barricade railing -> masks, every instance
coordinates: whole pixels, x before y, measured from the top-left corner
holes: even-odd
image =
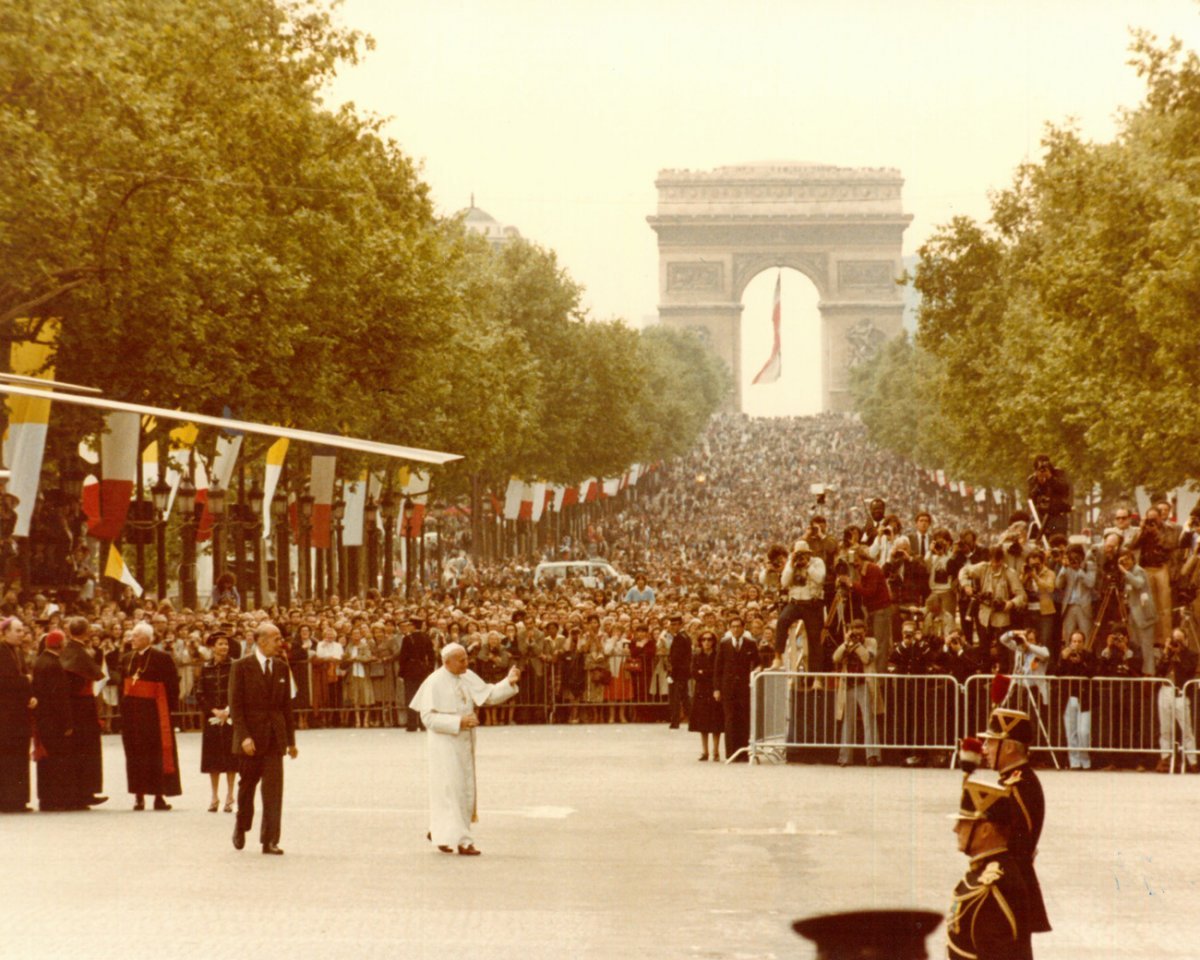
[[[1031,753],[1046,757],[1058,768],[1088,769],[1094,766],[1156,765],[1160,756],[1175,756],[1173,736],[1169,731],[1165,747],[1158,724],[1158,706],[1161,690],[1168,689],[1167,698],[1172,700],[1174,688],[1170,681],[1151,677],[1014,677],[1000,702],[993,697],[993,677],[973,675],[965,683],[963,715],[966,723],[963,735],[973,735],[986,729],[988,713],[998,705],[1026,711],[1035,727]]]
[[[1200,679],[1193,679],[1188,681],[1180,688],[1178,697],[1172,705],[1173,709],[1168,713],[1160,702],[1160,723],[1171,723],[1173,746],[1172,752],[1173,760],[1178,759],[1176,753],[1182,752],[1184,762],[1178,764],[1178,772],[1195,771],[1200,767],[1200,755],[1197,751],[1197,738],[1195,720],[1200,714]]]
[[[849,763],[858,751],[864,751],[868,761],[881,761],[885,756],[920,765],[932,760],[948,763],[955,750],[960,726],[961,689],[952,675],[927,675],[802,673],[768,670],[756,673],[751,680],[751,736],[748,750],[752,759],[831,760],[835,750],[839,764]]]
[[[610,656],[581,669],[559,660],[547,666],[548,694],[552,696],[547,715],[549,722],[646,722],[666,720],[669,695],[667,660],[665,656],[657,655],[652,658]]]

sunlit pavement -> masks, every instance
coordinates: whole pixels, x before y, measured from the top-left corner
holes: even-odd
[[[198,773],[199,735],[180,735],[185,792],[171,812],[132,812],[119,738],[105,737],[106,804],[88,813],[27,814],[0,819],[5,863],[0,890],[6,920],[1,956],[116,958],[480,958],[809,958],[815,953],[789,929],[791,920],[816,913],[857,908],[916,907],[943,912],[964,865],[946,816],[957,808],[959,776],[948,770],[699,763],[699,736],[660,725],[481,728],[479,736],[478,858],[439,854],[426,841],[424,735],[392,730],[301,731],[298,760],[287,762],[281,858],[262,856],[253,832],[241,853],[231,848],[232,814],[209,814],[207,777]],[[1200,952],[1196,815],[1200,776],[1042,771],[1050,811],[1037,864],[1054,932],[1034,938],[1039,958],[1195,958]],[[945,955],[941,928],[929,940],[930,956]]]

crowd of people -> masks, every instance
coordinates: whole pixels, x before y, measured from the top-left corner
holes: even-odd
[[[50,757],[55,697],[35,697],[38,672],[56,679],[52,636],[75,637],[91,667],[79,674],[79,653],[56,658],[77,698],[91,697],[98,732],[120,733],[130,747],[131,727],[156,727],[160,749],[164,703],[171,731],[202,730],[214,811],[231,806],[232,782],[219,783],[236,766],[216,738],[228,729],[228,673],[265,621],[279,625],[298,726],[390,726],[418,730],[421,718],[407,704],[448,643],[462,643],[474,673],[496,683],[515,665],[523,674],[518,698],[480,711],[480,723],[664,721],[700,734],[702,759],[744,758],[749,732],[749,679],[757,669],[784,668],[829,676],[827,690],[840,689],[847,738],[869,737],[871,718],[884,708],[870,676],[885,675],[1016,676],[1071,747],[1070,766],[1091,766],[1088,719],[1094,699],[1106,697],[1096,678],[1170,678],[1156,695],[1164,745],[1179,725],[1189,766],[1197,763],[1191,715],[1181,689],[1196,672],[1195,614],[1200,514],[1178,525],[1170,503],[1160,502],[1140,517],[1125,501],[1112,504],[1111,527],[1095,537],[1068,532],[1069,482],[1046,458],[1038,458],[1027,485],[1032,509],[1007,512],[935,483],[914,465],[869,445],[863,427],[850,417],[826,416],[780,420],[717,417],[696,449],[598,507],[584,536],[555,543],[544,555],[477,564],[466,548],[446,550],[444,567],[418,579],[412,596],[368,594],[247,611],[227,602],[206,610],[182,610],[171,603],[81,599],[62,610],[54,597],[4,595],[3,709],[32,721]],[[603,557],[627,579],[533,581],[537,561]],[[130,775],[129,792],[166,803],[177,782],[136,783]],[[5,724],[9,762],[19,753],[23,726]],[[69,804],[77,806],[100,794],[72,788]]]

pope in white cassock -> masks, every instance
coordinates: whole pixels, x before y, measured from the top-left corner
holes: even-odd
[[[424,680],[409,706],[420,714],[427,731],[430,804],[430,838],[444,854],[456,851],[462,855],[478,855],[471,834],[471,823],[476,822],[475,729],[479,723],[476,707],[501,703],[516,695],[520,671],[514,666],[505,679],[497,684],[488,684],[468,668],[468,654],[462,645],[450,642],[441,651],[443,666]]]

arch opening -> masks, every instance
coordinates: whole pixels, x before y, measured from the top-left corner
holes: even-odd
[[[771,267],[756,274],[743,290],[740,338],[740,372],[743,412],[753,416],[793,416],[820,413],[823,408],[823,362],[822,319],[819,307],[820,295],[814,282],[800,271],[787,267],[781,270]],[[780,325],[780,377],[775,383],[754,384],[753,380],[771,356],[773,341],[772,315],[777,276],[780,283],[781,320]]]

